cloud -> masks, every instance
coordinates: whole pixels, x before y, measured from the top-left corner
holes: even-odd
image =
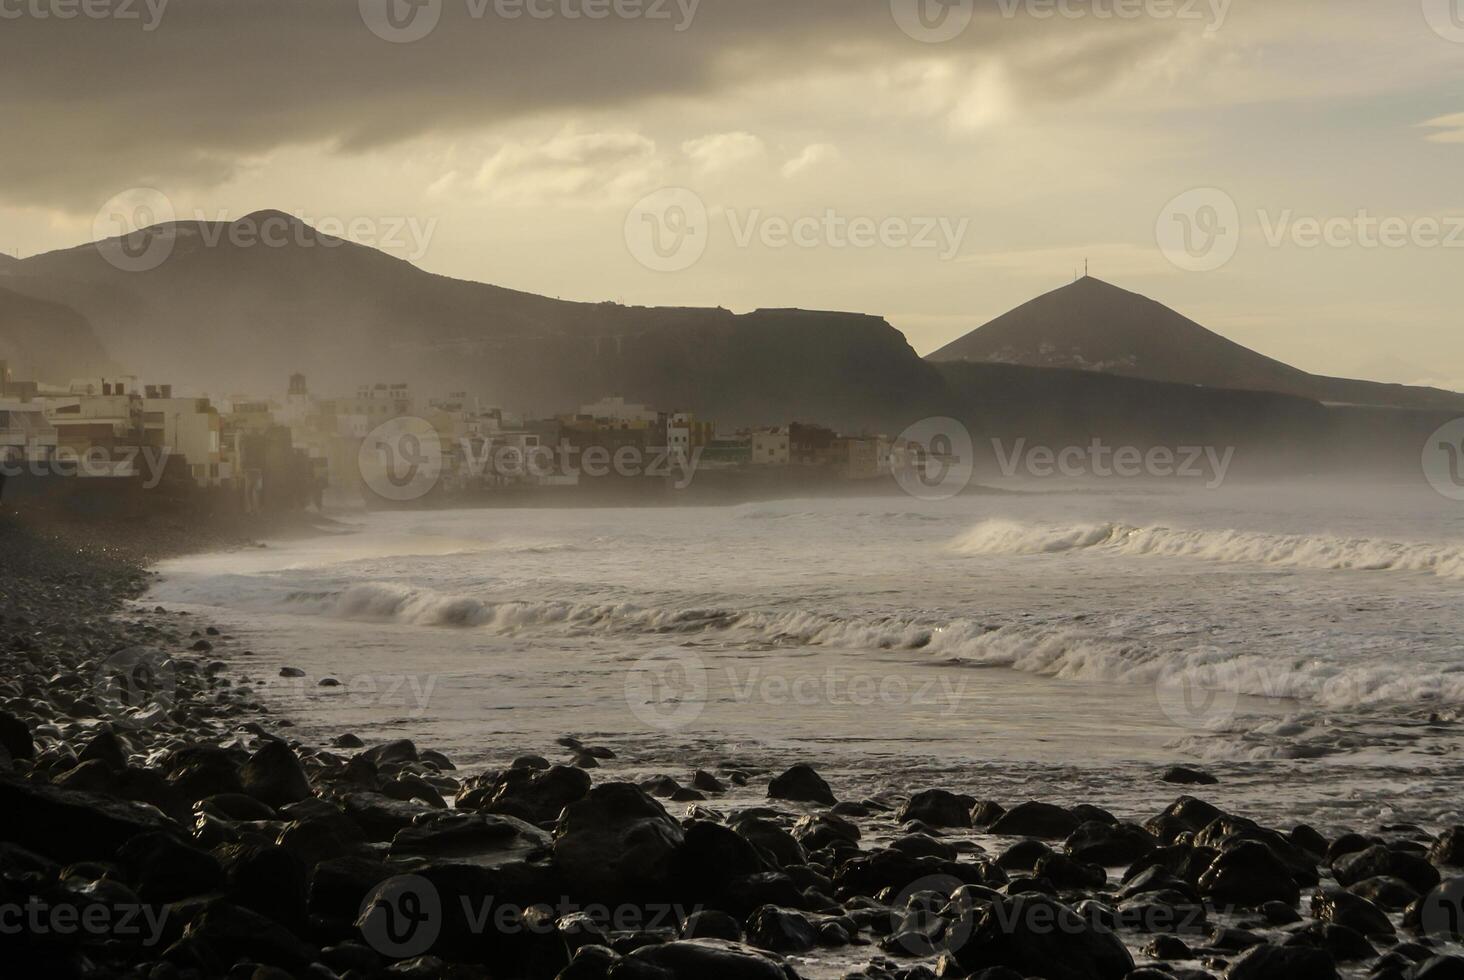
[[[759,137],[745,132],[733,132],[710,135],[687,141],[682,144],[682,150],[704,174],[724,172],[764,158],[766,154],[766,146]]]
[[[582,1],[538,5],[552,16],[498,17],[495,3],[448,1],[413,9],[440,9],[435,28],[414,43],[391,43],[371,31],[358,2],[336,0],[172,0],[152,31],[137,21],[109,18],[6,18],[0,31],[0,128],[7,146],[0,156],[0,200],[84,213],[128,186],[206,187],[232,180],[253,161],[286,149],[310,149],[320,157],[363,154],[420,139],[478,136],[527,121],[621,112],[676,127],[672,144],[696,138],[695,120],[738,103],[740,93],[782,82],[797,90],[831,78],[849,78],[860,88],[839,99],[744,105],[745,113],[801,115],[804,129],[832,113],[854,113],[881,74],[924,62],[951,65],[955,80],[1000,54],[1012,99],[1065,99],[1122,78],[1142,51],[1163,49],[1173,40],[1162,27],[1130,33],[1131,40],[1087,46],[1081,72],[1067,67],[1075,51],[1053,40],[1068,35],[1111,37],[1128,25],[1002,18],[981,4],[981,21],[944,46],[922,45],[898,29],[887,0],[704,0],[699,4],[646,4],[637,9],[669,11],[673,17],[570,18],[557,13]],[[695,9],[688,24],[679,13]],[[907,105],[912,116],[928,109]]]
[[[1459,113],[1433,118],[1420,125],[1437,131],[1426,134],[1425,139],[1430,142],[1441,143],[1464,143],[1464,113]]]
[[[550,139],[537,143],[517,141],[506,144],[484,162],[471,184],[494,204],[531,205],[589,203],[612,204],[638,189],[651,185],[659,166],[655,142],[636,132],[579,132],[566,129]]]
[[[782,167],[780,172],[784,178],[794,179],[841,160],[842,156],[836,146],[826,143],[815,143],[807,146],[795,157],[787,161]]]

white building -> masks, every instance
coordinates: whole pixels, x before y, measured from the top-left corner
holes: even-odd
[[[172,398],[171,386],[149,386],[143,401],[145,445],[166,449],[184,457],[195,482],[202,486],[218,486],[232,476],[221,460],[221,423],[219,414],[206,398]]]
[[[788,465],[790,461],[790,437],[788,431],[784,429],[755,430],[751,436],[751,455],[750,462],[754,465]]]
[[[0,400],[0,463],[10,466],[43,463],[54,456],[58,445],[57,430],[47,421],[43,408],[37,403],[14,400]]]

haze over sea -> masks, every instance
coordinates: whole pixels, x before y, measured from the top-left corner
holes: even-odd
[[[1452,722],[1463,699],[1464,514],[1428,489],[1286,484],[1204,491],[1084,490],[920,501],[905,496],[767,502],[720,508],[570,509],[361,513],[349,533],[274,543],[263,549],[172,560],[145,601],[206,615],[254,651],[246,669],[304,739],[411,737],[449,752],[462,767],[498,766],[569,733],[612,745],[635,772],[676,772],[725,760],[809,760],[869,789],[959,784],[979,796],[1096,800],[1142,810],[1176,795],[1152,775],[1171,763],[1199,763],[1224,777],[1211,795],[1248,813],[1333,823],[1358,816],[1435,821],[1445,816],[1461,772]],[[282,665],[306,671],[298,681],[277,676]]]

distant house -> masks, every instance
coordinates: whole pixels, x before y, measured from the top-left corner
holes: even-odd
[[[698,420],[690,413],[675,413],[668,417],[665,445],[671,452],[689,456],[697,449],[704,449],[713,439],[715,432],[713,423],[703,420]]]
[[[767,466],[787,466],[790,461],[790,435],[786,429],[755,430],[750,437],[750,456],[749,461],[752,465]]]
[[[143,402],[144,418],[144,445],[168,450],[183,457],[194,480],[199,486],[220,486],[233,476],[222,458],[222,427],[220,415],[207,398],[174,397],[171,384],[145,387]]]
[[[877,437],[842,437],[834,442],[833,447],[839,459],[838,463],[845,478],[857,480],[876,478],[886,472],[888,455],[882,445],[882,440]]]
[[[839,438],[838,433],[831,429],[822,426],[795,422],[788,427],[790,462],[796,465],[813,466],[837,465],[843,462],[841,451],[834,447]]]
[[[44,463],[54,457],[58,444],[57,429],[47,421],[44,410],[38,404],[7,399],[0,401],[0,462],[8,468]]]

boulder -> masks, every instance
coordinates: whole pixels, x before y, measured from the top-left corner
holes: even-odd
[[[962,884],[998,886],[1006,882],[1006,875],[996,865],[946,861],[934,858],[917,857],[895,850],[880,850],[855,856],[841,863],[834,873],[833,880],[838,897],[861,896],[873,897],[887,887],[897,892],[922,879],[938,880],[952,889]]]
[[[732,880],[773,870],[774,863],[766,859],[749,840],[732,829],[710,821],[697,820],[689,823],[683,828],[684,838],[673,859],[672,870],[676,896],[696,904],[715,903],[722,899]]]
[[[1349,928],[1365,936],[1394,936],[1395,928],[1384,911],[1363,897],[1344,891],[1329,889],[1317,892],[1313,897],[1311,905],[1312,916],[1319,921],[1333,923]]]
[[[746,933],[747,941],[754,946],[777,953],[803,953],[813,949],[819,945],[819,934],[812,922],[800,912],[771,905],[766,905],[756,910],[748,919]]]
[[[1027,977],[1042,977],[1048,980],[1121,980],[1135,968],[1132,956],[1113,932],[1096,926],[1074,910],[1043,894],[1024,894],[994,902],[981,915],[968,941],[951,951],[956,964],[967,973],[1003,966]]]
[[[574,895],[605,902],[663,898],[672,880],[674,859],[685,838],[682,828],[661,805],[637,787],[627,783],[607,783],[593,788],[585,797],[565,807],[554,830],[553,860]]]
[[[718,939],[736,943],[743,942],[743,929],[735,918],[727,913],[715,910],[701,910],[693,912],[687,916],[681,931],[681,939]]]
[[[473,809],[516,816],[533,823],[547,823],[556,820],[568,805],[584,798],[590,789],[592,781],[588,773],[574,767],[554,766],[546,770],[516,768],[500,773],[489,785],[477,787],[459,796],[458,809]]]
[[[1033,870],[1037,877],[1048,881],[1059,890],[1089,891],[1101,888],[1107,883],[1107,875],[1103,867],[1095,864],[1081,862],[1066,854],[1058,852],[1052,852],[1039,859]]]
[[[509,816],[493,814],[437,812],[420,818],[411,825],[399,830],[392,839],[389,854],[393,859],[426,858],[449,860],[486,867],[497,867],[506,863],[522,861],[541,854],[547,855],[554,843],[550,834],[533,825]]]
[[[770,799],[781,799],[790,801],[815,803],[831,806],[835,805],[837,801],[830,787],[812,767],[804,764],[800,764],[792,767],[780,775],[771,780],[767,794]]]
[[[34,740],[29,726],[22,720],[8,711],[0,710],[0,748],[13,759],[33,759],[35,755]]]
[[[761,817],[750,816],[736,820],[731,828],[747,840],[776,868],[806,863],[807,855],[801,843],[786,829],[775,821]]]
[[[1300,900],[1300,891],[1288,868],[1266,845],[1256,841],[1242,841],[1220,852],[1199,880],[1199,892],[1218,904],[1254,909],[1269,901],[1279,901],[1294,907]]]
[[[972,827],[972,811],[976,804],[974,797],[957,794],[941,789],[931,789],[916,793],[900,808],[896,815],[897,821],[919,820],[928,825],[939,827]]]
[[[1173,838],[1161,833],[1161,828],[1170,826],[1196,833],[1223,816],[1223,812],[1208,802],[1189,796],[1182,796],[1161,813],[1146,824],[1146,828],[1168,843],[1172,843]]]
[[[1372,877],[1385,876],[1398,878],[1420,893],[1426,893],[1439,884],[1441,875],[1426,858],[1414,853],[1392,849],[1380,843],[1362,850],[1350,853],[1337,859],[1332,866],[1335,879],[1344,887]]]
[[[123,844],[141,834],[154,832],[183,837],[183,828],[152,807],[89,793],[71,791],[41,784],[33,784],[0,777],[0,812],[3,816],[3,834],[7,841],[62,862],[112,858]]]
[[[861,837],[861,831],[852,821],[829,813],[803,816],[794,826],[793,835],[807,851],[816,851],[827,847],[844,845],[856,847]]]
[[[304,932],[307,915],[307,867],[295,854],[279,845],[242,843],[222,846],[215,850],[225,870],[229,900],[239,906],[259,913],[296,932]]]
[[[1082,823],[1066,840],[1064,846],[1068,854],[1078,861],[1094,864],[1107,868],[1129,865],[1150,855],[1160,847],[1159,840],[1144,828],[1128,823],[1109,824],[1093,821]]]
[[[1175,766],[1164,772],[1160,777],[1163,782],[1179,785],[1215,785],[1220,781],[1209,773],[1197,768],[1182,766]]]
[[[416,822],[438,812],[434,808],[412,801],[395,800],[381,794],[370,792],[346,793],[338,799],[344,813],[370,841],[385,842],[392,841],[397,833]]]
[[[1339,980],[1336,966],[1330,954],[1324,950],[1307,946],[1284,946],[1264,944],[1248,950],[1235,959],[1226,974],[1226,980]]]
[[[217,859],[211,854],[188,845],[171,834],[152,832],[136,836],[117,849],[116,859],[128,872],[131,880],[136,882],[139,899],[147,903],[166,904],[219,889],[224,883],[224,872]]]
[[[1394,912],[1401,911],[1420,898],[1420,894],[1405,882],[1400,879],[1388,876],[1377,876],[1356,882],[1346,887],[1348,891],[1368,900],[1384,910]]]
[[[1464,867],[1464,827],[1455,826],[1448,829],[1442,833],[1430,848],[1429,856],[1435,864],[1453,867]]]
[[[225,902],[218,902],[209,906],[188,924],[183,934],[183,943],[201,943],[228,964],[246,959],[279,967],[294,972],[301,972],[319,956],[317,950],[271,919],[250,910]]]
[[[309,780],[295,752],[285,742],[269,740],[259,749],[240,770],[240,780],[243,792],[273,807],[277,807],[307,799],[314,795]]]
[[[1377,951],[1364,935],[1354,929],[1331,922],[1311,922],[1288,936],[1283,944],[1287,946],[1310,946],[1324,950],[1338,963],[1352,963],[1375,959]]]
[[[1026,802],[1010,809],[992,823],[989,829],[992,834],[1056,840],[1065,839],[1079,827],[1080,821],[1071,811],[1055,805],[1038,802]]]
[[[658,977],[667,980],[797,980],[797,975],[790,966],[779,957],[747,946],[722,940],[698,939],[646,946],[632,952],[609,973],[614,978],[623,975],[629,978]],[[644,973],[625,968],[634,966],[650,967],[652,971]]]
[[[1417,964],[1407,975],[1407,980],[1464,980],[1464,958],[1451,955],[1437,955]]]

